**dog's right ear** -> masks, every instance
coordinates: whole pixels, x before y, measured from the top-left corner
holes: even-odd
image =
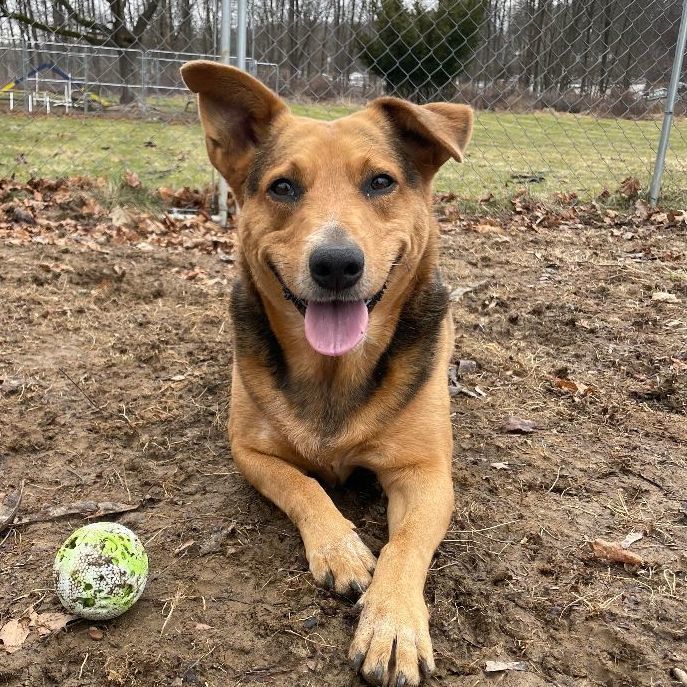
[[[213,165],[228,182],[239,203],[243,202],[244,184],[257,147],[267,139],[271,126],[279,115],[288,111],[286,104],[273,92],[256,79],[241,70],[220,63],[199,60],[187,63],[181,69],[182,78],[189,89],[198,95],[199,114],[205,135],[208,155]]]

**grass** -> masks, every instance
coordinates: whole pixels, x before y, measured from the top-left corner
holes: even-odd
[[[474,135],[465,164],[448,163],[439,173],[435,186],[438,191],[455,193],[462,199],[472,201],[491,193],[495,204],[505,201],[525,186],[534,195],[546,199],[558,192],[574,192],[583,197],[594,196],[606,188],[613,192],[625,177],[637,176],[645,189],[650,179],[661,122],[607,119],[542,111],[528,114],[477,112]],[[136,171],[146,188],[153,190],[159,187],[203,186],[212,180],[199,125],[150,121],[36,114],[32,116],[2,113],[0,119],[3,143],[0,147],[0,175],[16,174],[23,178],[33,175],[48,177],[67,175],[105,176],[116,188],[125,170]],[[664,204],[681,205],[687,200],[687,120],[678,120],[674,125],[664,179]],[[291,107],[298,114],[324,120],[354,111],[355,106],[296,104]]]

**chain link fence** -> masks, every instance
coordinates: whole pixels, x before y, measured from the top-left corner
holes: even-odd
[[[636,176],[646,189],[654,166],[685,0],[388,0],[253,0],[247,7],[245,67],[292,103],[295,112],[326,119],[347,112],[384,93],[420,101],[443,100],[471,103],[476,111],[475,133],[466,165],[447,165],[436,182],[439,189],[468,199],[507,198],[523,187],[543,196],[575,193],[585,198],[616,189],[626,177]],[[189,59],[217,59],[222,44],[236,55],[239,11],[233,6],[225,19],[216,0],[108,0],[57,0],[52,7],[37,0],[0,0],[0,121],[6,145],[0,155],[1,174],[94,174],[116,179],[127,169],[135,170],[147,186],[202,185],[211,182],[193,104],[179,77],[178,67]],[[663,183],[664,197],[678,203],[687,197],[687,68],[677,74],[673,124]]]

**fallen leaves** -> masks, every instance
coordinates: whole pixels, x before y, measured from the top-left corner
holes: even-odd
[[[127,169],[124,174],[123,179],[126,185],[132,188],[138,188],[142,185],[138,174],[132,171]]]
[[[105,210],[96,199],[102,195],[102,183],[98,180],[87,180],[80,176],[56,181],[33,179],[24,184],[8,179],[0,180],[0,239],[11,245],[33,244],[62,246],[73,245],[81,249],[106,252],[109,244],[127,244],[136,246],[141,250],[152,250],[157,247],[179,250],[195,249],[205,253],[217,253],[221,250],[224,261],[231,261],[234,243],[232,232],[216,225],[203,208],[208,207],[212,196],[211,189],[197,190],[186,188],[180,190],[160,189],[160,195],[166,203],[177,208],[187,208],[184,212],[151,213],[120,205]],[[142,181],[132,172],[126,172],[123,181],[124,186],[139,188]]]
[[[628,199],[633,199],[637,197],[641,189],[641,182],[635,177],[626,177],[621,183],[618,189],[618,193]]]
[[[158,188],[158,194],[165,205],[178,208],[190,208],[201,209],[209,207],[212,199],[212,190],[208,188],[202,190],[192,189],[187,186],[176,190],[165,187]]]
[[[528,434],[534,432],[536,428],[536,424],[534,421],[513,416],[508,416],[505,421],[503,427],[506,432],[511,433]]]
[[[590,545],[593,557],[611,563],[626,564],[635,566],[643,564],[643,558],[636,553],[626,550],[619,542],[609,542],[602,539],[598,538],[589,543]]]
[[[578,398],[585,397],[593,394],[597,394],[599,390],[595,385],[578,382],[568,378],[560,377],[555,377],[553,380],[553,386],[566,392]]]
[[[0,630],[0,640],[6,653],[11,654],[17,652],[28,641],[39,639],[58,632],[66,628],[69,623],[78,620],[77,616],[66,614],[62,612],[52,612],[38,613],[32,609],[20,618],[10,619]]]
[[[28,618],[20,618],[8,621],[0,630],[0,640],[6,653],[12,654],[19,650],[27,638],[30,632]]]

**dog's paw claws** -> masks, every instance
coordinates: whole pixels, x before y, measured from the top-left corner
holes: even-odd
[[[356,654],[354,658],[351,661],[351,665],[354,671],[357,673],[359,672],[363,663],[365,657],[364,653],[361,652]]]
[[[331,571],[327,571],[325,575],[323,583],[323,587],[328,590],[333,590],[335,586],[334,579],[333,575],[332,575]]]
[[[364,595],[359,604],[363,610],[354,636],[349,655],[359,661],[362,653],[365,657],[362,663],[361,674],[368,683],[375,686],[382,684],[391,687],[415,687],[434,670],[431,640],[429,634],[427,609],[421,596],[393,594],[386,587],[373,585]]]
[[[419,662],[420,671],[423,677],[429,677],[434,671],[434,666],[429,664],[429,663],[425,658],[421,658]]]
[[[375,667],[374,670],[364,673],[364,676],[367,682],[375,687],[380,687],[383,683],[384,671],[384,667],[380,664]]]
[[[369,585],[372,578],[369,570],[374,568],[377,560],[355,532],[350,531],[346,535],[307,552],[311,571],[317,583],[328,589],[332,589],[343,596],[349,596],[354,598],[362,594]]]

